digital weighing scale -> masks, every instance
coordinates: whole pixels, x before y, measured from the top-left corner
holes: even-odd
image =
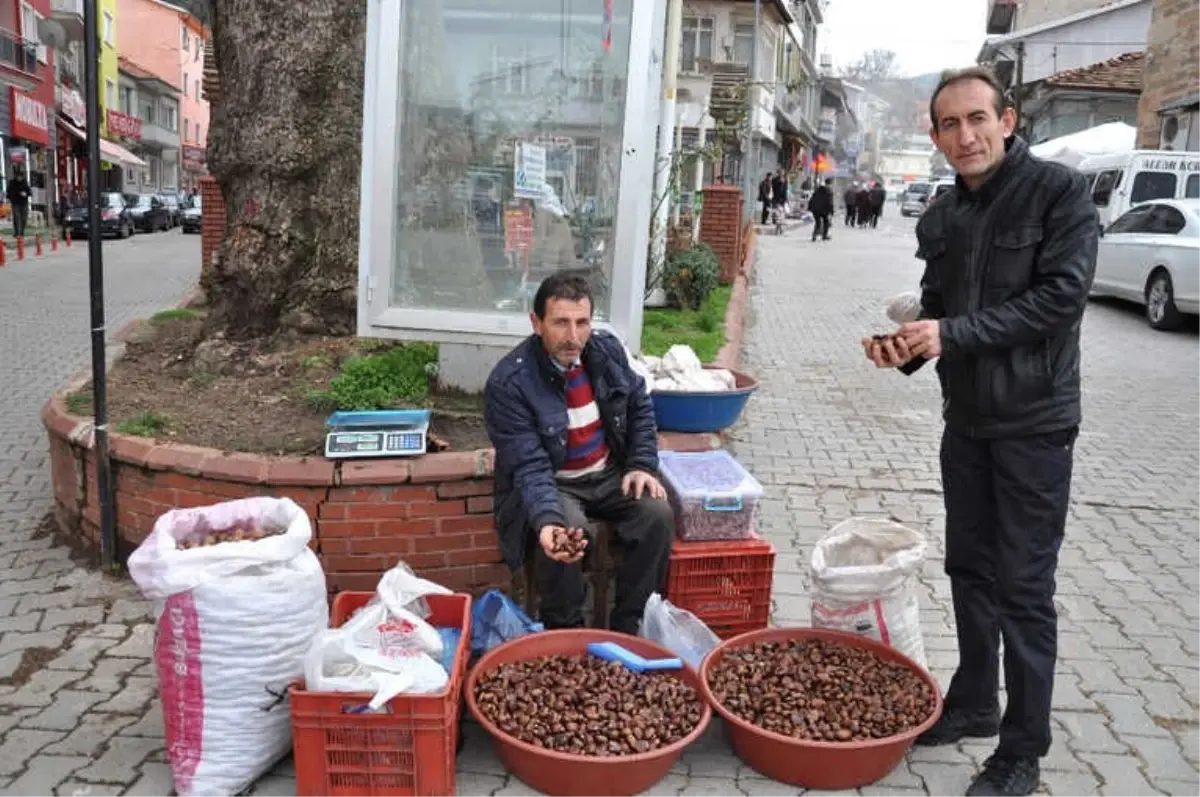
[[[431,415],[430,410],[380,410],[340,412],[333,413],[327,420],[327,432],[325,446],[325,457],[335,459],[349,458],[418,456],[425,454]]]

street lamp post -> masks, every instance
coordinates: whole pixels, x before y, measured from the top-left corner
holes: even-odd
[[[100,514],[101,561],[106,568],[112,566],[116,558],[115,519],[111,485],[111,462],[109,454],[106,376],[106,329],[104,297],[100,199],[101,180],[100,169],[100,116],[98,76],[99,45],[97,0],[84,0],[84,75],[86,108],[88,224],[89,271],[94,432],[94,445]]]

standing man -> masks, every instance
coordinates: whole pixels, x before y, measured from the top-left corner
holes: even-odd
[[[809,201],[809,209],[814,217],[814,225],[812,237],[812,241],[816,241],[819,235],[825,240],[829,240],[830,218],[834,210],[834,203],[832,190],[833,178],[828,178],[824,185],[819,185],[815,190]]]
[[[1099,226],[1085,179],[1069,167],[1036,159],[1013,133],[1017,121],[993,75],[982,67],[945,73],[930,99],[931,136],[960,176],[944,201],[932,203],[917,225],[918,256],[925,261],[920,320],[902,325],[894,340],[862,340],[868,356],[878,367],[899,367],[907,374],[934,358],[943,394],[945,427],[940,450],[946,514],[946,573],[950,577],[960,661],[948,689],[942,718],[917,741],[925,745],[953,744],[964,737],[999,737],[999,746],[967,790],[967,795],[1028,795],[1039,785],[1039,762],[1051,745],[1050,717],[1057,648],[1055,575],[1068,509],[1074,446],[1081,418],[1080,324],[1094,274]],[[1001,718],[998,695],[1000,640],[1008,701]]]
[[[8,182],[7,191],[7,197],[12,207],[14,230],[14,237],[19,239],[24,237],[28,217],[31,189],[23,170],[18,169],[12,179]]]
[[[643,379],[632,370],[620,340],[608,333],[591,331],[593,300],[586,279],[559,274],[543,280],[534,298],[533,334],[502,359],[492,371],[485,388],[485,426],[495,449],[494,509],[502,556],[514,572],[523,566],[529,538],[533,535],[534,568],[540,600],[540,618],[548,629],[583,626],[584,588],[582,554],[563,553],[554,546],[555,531],[582,530],[591,538],[590,518],[612,522],[624,558],[617,579],[611,629],[636,635],[648,596],[663,589],[675,526],[673,513],[658,478],[657,434],[654,413]]]
[[[768,172],[760,183],[758,189],[758,200],[761,205],[761,224],[766,225],[769,221],[769,217],[772,198],[772,175]]]
[[[886,191],[880,182],[877,181],[872,184],[870,191],[871,212],[870,225],[873,228],[877,227],[877,223],[882,214],[886,200]]]
[[[843,197],[845,208],[845,226],[855,226],[856,221],[857,201],[859,189],[856,183],[850,183],[844,192]]]
[[[776,174],[772,181],[772,202],[773,206],[780,209],[781,213],[786,214],[786,208],[788,193],[788,185],[786,172],[781,168]]]

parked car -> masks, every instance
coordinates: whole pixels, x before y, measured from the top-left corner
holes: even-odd
[[[131,194],[126,196],[128,207],[136,228],[148,232],[171,230],[171,222],[168,208],[158,196],[147,194]]]
[[[100,194],[100,236],[112,236],[122,238],[127,238],[134,234],[136,226],[123,195],[116,192],[108,192]],[[72,239],[89,236],[89,219],[88,206],[83,204],[68,209],[65,215],[64,223]]]
[[[923,181],[914,181],[906,185],[902,196],[900,212],[902,216],[906,217],[915,215],[919,216],[923,213],[931,190],[931,184]]]
[[[202,204],[200,195],[198,194],[189,200],[184,208],[181,212],[181,218],[180,225],[182,233],[200,233],[202,229]]]
[[[1078,169],[1089,182],[1102,229],[1113,222],[1130,208],[1142,202],[1162,200],[1200,198],[1200,157],[1197,153],[1159,150],[1135,150],[1112,154],[1092,156],[1080,162]]]
[[[1200,199],[1152,201],[1137,205],[1127,211],[1102,232],[1099,243],[1096,272],[1091,294],[1095,296],[1110,296],[1142,304],[1151,327],[1162,330],[1175,329],[1182,324],[1184,315],[1200,314]]]
[[[172,227],[179,226],[181,219],[182,205],[179,195],[172,193],[162,193],[158,195],[168,211]]]

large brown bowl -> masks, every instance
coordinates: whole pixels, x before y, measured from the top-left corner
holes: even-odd
[[[900,761],[918,736],[934,724],[942,713],[942,699],[937,683],[926,671],[909,658],[893,648],[871,639],[840,631],[809,628],[774,628],[748,632],[725,641],[708,654],[701,666],[702,689],[705,698],[724,720],[735,752],[745,763],[766,777],[805,789],[836,790],[853,789],[874,783],[887,775]],[[922,724],[904,733],[879,739],[847,742],[828,742],[803,740],[762,729],[733,714],[717,701],[708,684],[710,673],[729,651],[764,643],[822,639],[868,650],[884,659],[901,663],[916,672],[931,688],[935,697],[934,711]]]
[[[469,710],[493,738],[499,758],[508,771],[530,786],[548,795],[635,795],[647,790],[666,775],[685,749],[703,733],[711,720],[712,712],[708,701],[704,702],[699,723],[687,736],[667,746],[636,755],[597,757],[558,752],[525,743],[504,732],[481,712],[475,698],[479,678],[502,665],[546,656],[583,654],[590,642],[614,642],[645,658],[675,658],[668,650],[645,639],[614,632],[589,629],[569,629],[534,633],[498,646],[483,656],[471,671],[467,681],[466,698]],[[704,700],[701,679],[696,671],[686,666],[675,675],[696,689],[697,699]]]

